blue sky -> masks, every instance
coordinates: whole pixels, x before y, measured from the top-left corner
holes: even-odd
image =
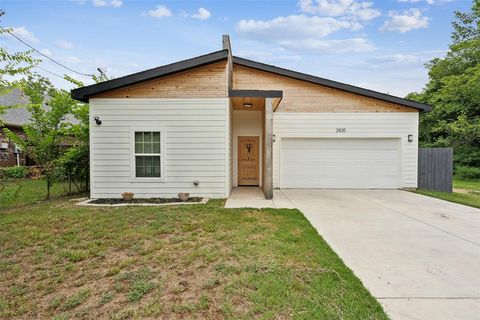
[[[221,49],[221,34],[230,34],[234,55],[396,95],[403,96],[409,92],[421,90],[428,78],[424,63],[435,57],[443,57],[450,41],[451,24],[454,10],[466,11],[472,6],[470,1],[456,0],[386,0],[382,1],[342,0],[252,1],[165,1],[91,0],[45,1],[0,0],[0,7],[7,12],[0,23],[4,27],[12,27],[17,35],[49,56],[80,72],[93,73],[99,67],[106,69],[109,76],[116,77],[203,54]],[[89,83],[88,78],[74,74],[46,60],[40,67],[59,74],[67,74]],[[24,50],[25,46],[8,36],[2,36],[0,40],[1,45],[11,50]],[[59,87],[70,88],[69,83],[42,70],[37,71],[47,76]]]

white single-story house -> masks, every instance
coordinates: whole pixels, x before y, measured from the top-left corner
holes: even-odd
[[[332,188],[347,189],[364,188],[393,189],[417,187],[417,161],[419,114],[430,110],[430,106],[382,93],[233,56],[228,36],[223,36],[223,50],[73,90],[71,97],[90,104],[91,198],[120,198],[122,192],[134,192],[136,197],[176,197],[179,192],[188,192],[192,195],[215,198],[227,198],[235,186],[258,186],[262,188],[267,199],[273,197],[273,188]]]

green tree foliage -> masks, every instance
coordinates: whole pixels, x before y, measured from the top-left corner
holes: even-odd
[[[83,181],[88,189],[89,169],[89,106],[87,104],[72,100],[70,111],[77,121],[77,123],[69,125],[64,132],[68,136],[73,138],[73,144],[60,159],[60,162],[67,171],[71,174],[74,181]],[[105,81],[109,79],[103,71],[99,70],[99,75],[95,75],[92,77],[93,81],[97,83]],[[78,87],[85,86],[82,82],[65,75],[65,79]]]
[[[31,69],[37,65],[41,61],[32,57],[32,51],[10,53],[4,48],[0,46],[0,95],[7,94],[9,91],[18,86],[18,80],[11,80],[19,76],[25,76],[30,74]],[[0,28],[0,35],[11,32],[10,28]],[[0,115],[4,113],[7,107],[0,105]],[[0,9],[0,19],[6,12]],[[0,126],[2,124],[0,118]]]
[[[421,115],[420,132],[420,144],[429,147],[454,147],[455,163],[463,165],[480,167],[480,0],[474,0],[471,12],[466,13],[455,12],[456,20],[452,23],[454,30],[452,34],[452,43],[445,57],[433,59],[426,66],[429,71],[429,81],[422,92],[409,94],[407,98],[432,105],[432,112]]]
[[[67,136],[71,137],[73,143],[69,149],[64,153],[60,159],[60,162],[65,169],[70,174],[73,181],[77,181],[85,183],[85,187],[88,188],[89,174],[89,108],[88,104],[82,103],[72,99],[70,111],[77,121],[77,122],[68,126],[64,132]],[[83,87],[83,83],[76,80],[68,76],[64,78],[79,87]]]
[[[23,149],[26,154],[33,159],[40,168],[47,181],[47,199],[50,193],[50,189],[61,169],[69,175],[73,181],[82,181],[88,188],[89,166],[89,109],[87,104],[73,100],[68,91],[54,88],[48,79],[30,71],[42,60],[31,58],[32,51],[9,53],[5,48],[0,48],[0,63],[3,67],[0,71],[0,95],[5,94],[14,87],[21,88],[30,101],[24,107],[30,112],[30,122],[23,126],[25,137],[20,136],[9,130],[4,129],[8,137]],[[110,80],[102,70],[98,68],[99,74],[92,77],[93,81],[97,83]],[[81,88],[83,83],[65,74],[64,79]],[[8,79],[19,75],[23,77],[19,80],[9,81]],[[12,30],[0,28],[0,33],[7,33]],[[67,116],[73,117],[76,121],[70,122]],[[0,113],[7,108],[0,106]],[[4,11],[0,10],[0,17],[4,15]]]
[[[69,139],[68,135],[69,129],[72,125],[67,122],[67,115],[71,113],[75,102],[71,99],[69,91],[64,90],[60,90],[53,87],[49,80],[36,74],[34,74],[18,82],[21,88],[30,101],[24,106],[30,114],[30,122],[23,126],[25,136],[23,137],[5,128],[4,131],[9,138],[22,148],[22,150],[32,158],[40,168],[47,182],[47,199],[50,194],[50,189],[55,180],[56,176],[59,172],[59,160],[65,151],[65,146]]]

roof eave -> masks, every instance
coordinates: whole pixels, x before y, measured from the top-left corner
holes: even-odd
[[[155,68],[132,74],[103,82],[71,90],[71,98],[84,102],[88,102],[90,97],[101,93],[137,84],[143,82],[185,71],[222,61],[227,59],[228,55],[228,50],[222,50],[170,64]]]
[[[423,112],[428,112],[432,110],[430,105],[420,103],[410,100],[371,90],[354,86],[339,82],[302,73],[258,62],[234,56],[233,59],[233,63],[259,70],[280,75],[299,80],[317,84],[344,91],[368,97],[405,106],[408,107],[414,108]]]

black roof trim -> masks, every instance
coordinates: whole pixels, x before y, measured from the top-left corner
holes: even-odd
[[[332,88],[341,90],[393,103],[417,109],[426,112],[431,111],[431,106],[406,99],[375,91],[354,86],[339,82],[294,71],[246,59],[234,56],[233,59],[233,63],[236,64],[288,77],[295,79],[325,86]]]
[[[224,60],[226,60],[228,56],[228,50],[221,50],[215,52],[185,60],[162,66],[143,71],[118,78],[96,84],[91,85],[72,90],[71,93],[72,98],[84,102],[88,102],[90,96],[104,92],[132,85],[180,72],[203,66]]]
[[[229,97],[254,97],[283,98],[283,91],[277,90],[229,90]]]

